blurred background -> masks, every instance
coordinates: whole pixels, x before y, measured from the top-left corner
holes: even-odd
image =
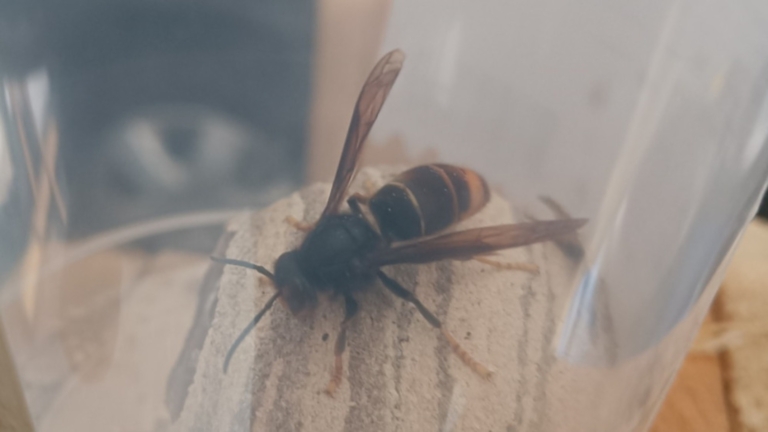
[[[245,6],[240,2],[145,2],[80,0],[64,2],[4,2],[0,7],[0,56],[5,74],[13,74],[25,87],[23,106],[37,122],[48,121],[42,117],[49,110],[57,112],[58,155],[55,175],[59,180],[59,193],[66,197],[69,225],[65,234],[70,240],[159,216],[215,208],[257,207],[303,182],[310,94],[311,68],[315,20],[312,1],[258,2]],[[18,217],[18,226],[3,223],[0,244],[6,259],[0,260],[5,267],[24,245],[29,218]],[[23,202],[23,190],[13,186],[4,211],[22,211],[33,203]],[[207,248],[219,233],[200,233],[199,244],[187,238],[189,248]],[[26,157],[12,146],[10,155],[15,163]],[[32,157],[39,159],[41,146],[32,146]],[[49,125],[24,125],[30,132]]]

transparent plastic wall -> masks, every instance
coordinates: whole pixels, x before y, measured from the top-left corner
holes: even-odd
[[[0,142],[0,381],[17,417],[41,431],[292,430],[369,430],[646,431],[716,292],[731,253],[765,189],[768,171],[768,4],[757,0],[601,1],[391,1],[102,3],[85,0],[0,10],[0,68],[3,90]],[[461,339],[478,357],[498,361],[490,383],[470,374],[419,318],[394,299],[381,302],[385,338],[358,346],[372,325],[365,315],[348,342],[348,373],[337,397],[329,398],[310,386],[325,382],[334,355],[322,320],[282,327],[290,344],[311,344],[304,350],[254,343],[241,349],[257,370],[265,357],[279,374],[241,390],[236,369],[228,376],[204,366],[231,335],[220,336],[231,294],[222,294],[235,272],[210,264],[210,254],[251,253],[270,269],[279,252],[253,240],[238,249],[226,224],[246,211],[278,213],[295,201],[280,201],[305,185],[332,180],[359,88],[378,56],[396,47],[405,52],[405,64],[372,131],[361,163],[385,170],[433,161],[461,165],[482,173],[496,195],[479,221],[514,222],[572,216],[590,220],[575,239],[533,246],[525,257],[537,257],[541,273],[528,279],[515,272],[484,273],[466,261],[397,270],[423,286],[450,279],[454,293],[439,317],[458,334],[463,326],[479,329]],[[462,272],[489,279],[470,282],[473,298],[458,299]],[[249,284],[247,303],[263,303],[271,287]],[[272,329],[290,321],[287,311],[275,306]],[[235,327],[244,327],[252,310],[236,309]],[[265,236],[281,237],[283,225],[260,228]],[[366,354],[390,363],[352,365]],[[417,294],[427,297],[440,287],[419,287]],[[439,360],[420,354],[432,345]],[[318,330],[323,339],[296,335]],[[354,381],[362,369],[371,380]],[[251,371],[241,381],[259,381]]]

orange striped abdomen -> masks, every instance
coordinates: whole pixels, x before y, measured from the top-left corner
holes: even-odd
[[[376,219],[383,236],[390,240],[406,240],[433,234],[445,229],[452,225],[473,215],[483,208],[490,198],[490,193],[486,182],[479,174],[472,170],[444,164],[419,165],[402,173],[376,192],[369,202],[369,208]]]

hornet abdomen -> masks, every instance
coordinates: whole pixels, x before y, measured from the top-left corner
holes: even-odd
[[[402,241],[433,234],[445,229],[452,225],[473,215],[483,208],[490,198],[489,189],[484,179],[473,170],[445,164],[431,164],[418,166],[403,172],[377,191],[369,200],[369,208],[376,220],[383,236],[389,240]]]

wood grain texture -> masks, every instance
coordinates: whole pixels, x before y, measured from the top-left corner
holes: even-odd
[[[759,219],[754,221],[747,227],[740,245],[736,252],[721,289],[720,298],[720,323],[724,352],[724,371],[727,384],[729,405],[734,409],[734,432],[763,432],[768,430],[768,318],[766,314],[768,307],[768,222]]]
[[[730,432],[730,428],[726,404],[722,369],[718,354],[691,353],[687,357],[680,370],[652,427],[650,432]],[[705,322],[705,326],[713,321],[710,315]]]
[[[26,402],[16,372],[10,350],[5,337],[2,321],[0,321],[0,432],[33,432],[32,422],[27,409]]]
[[[717,300],[714,304],[710,316],[703,324],[697,340],[682,367],[652,428],[653,432],[701,431],[760,432],[768,430],[768,350],[768,322],[765,312],[768,302],[768,222],[757,218],[747,228],[728,269]]]

